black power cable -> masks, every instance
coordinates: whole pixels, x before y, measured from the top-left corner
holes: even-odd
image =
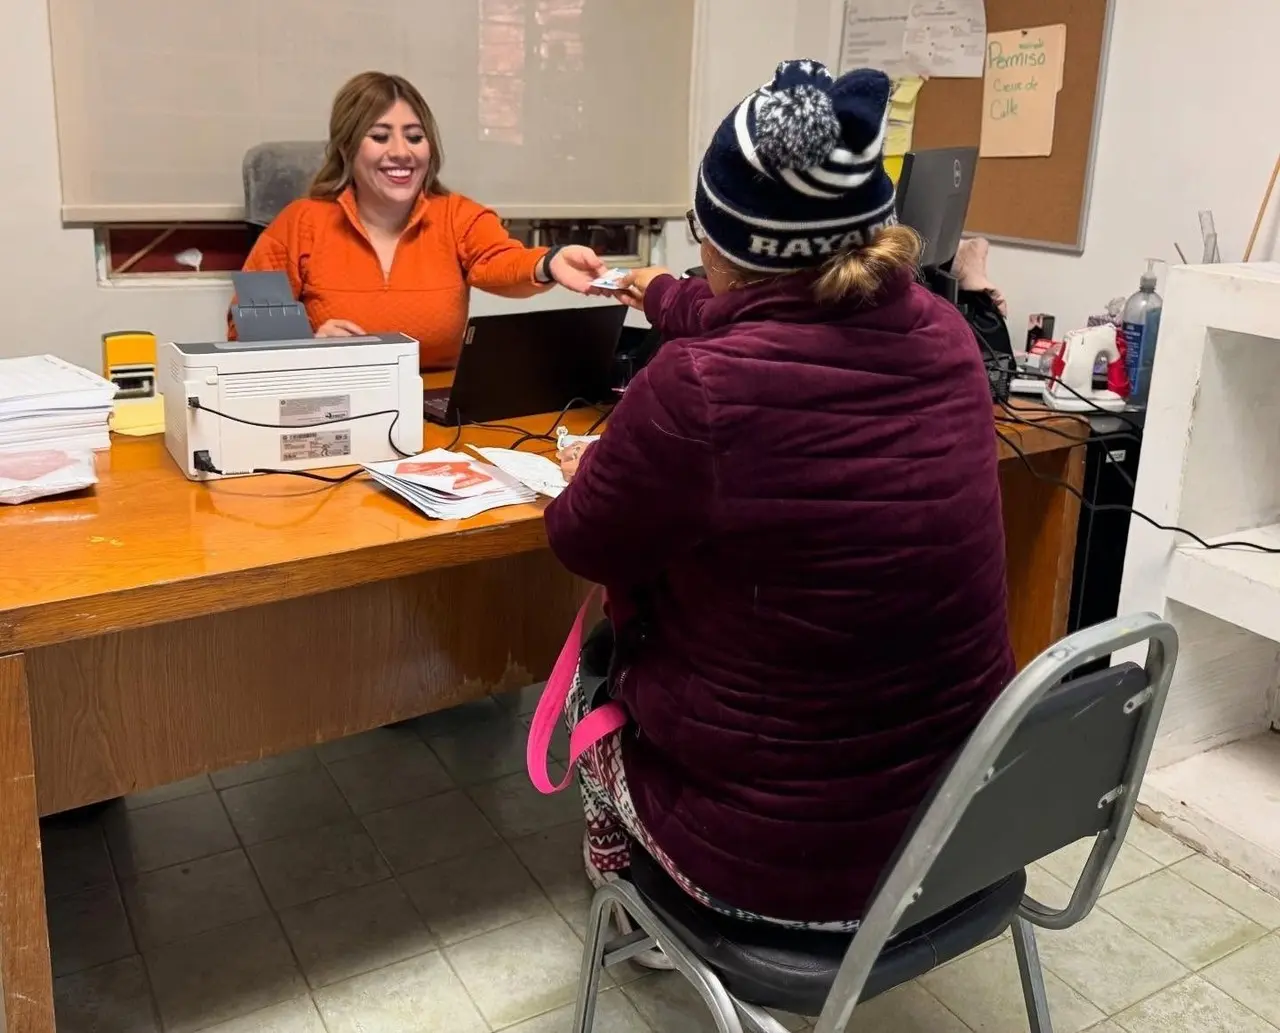
[[[1131,506],[1119,504],[1099,504],[1087,499],[1078,489],[1061,479],[1037,470],[1023,450],[997,429],[996,434],[1018,457],[1031,474],[1039,480],[1063,489],[1076,498],[1091,512],[1125,512],[1159,530],[1187,537],[1206,550],[1230,549],[1249,550],[1264,554],[1280,554],[1280,547],[1266,546],[1241,540],[1210,542],[1197,534],[1180,526],[1163,524]],[[1144,429],[1138,423],[1121,413],[1104,408],[1056,377],[1032,371],[1021,371],[1020,375],[1057,384],[1101,415],[1112,417],[1141,433]],[[1062,416],[1074,417],[1089,422],[1078,413],[1052,413],[1039,409],[1026,409],[1004,403],[999,404],[1009,412],[1034,412],[1039,414],[1040,420],[1015,420],[1030,425]],[[1098,439],[1120,438],[1142,440],[1137,434],[1097,434]],[[1088,443],[1054,428],[1042,427],[1083,445]],[[994,357],[997,353],[984,341],[979,339],[985,350]],[[1116,471],[1132,486],[1132,479],[1116,466]]]
[[[1138,435],[1121,431],[1102,433],[1092,433],[1092,427],[1087,418],[1067,413],[1044,415],[1038,418],[1026,418],[1016,415],[1021,411],[1005,402],[997,402],[1011,416],[995,418],[997,423],[1031,428],[1047,432],[1071,442],[1076,445],[1086,445],[1090,438],[1072,434],[1058,428],[1045,425],[1065,417],[1077,422],[1090,431],[1090,437],[1101,442],[1122,441],[1141,443],[1141,439]],[[1129,488],[1137,490],[1132,477],[1115,462],[1110,466]]]
[[[412,454],[403,451],[396,445],[393,434],[401,413],[398,409],[376,411],[343,418],[287,425],[262,422],[231,415],[203,404],[198,397],[189,397],[187,403],[189,408],[245,425],[268,429],[296,430],[320,427],[389,415],[393,417],[387,429],[388,444],[398,456],[407,457]],[[296,476],[333,485],[344,483],[364,472],[358,467],[340,476],[332,477],[304,470],[256,467],[248,472],[256,474],[278,474]],[[197,452],[193,464],[199,471],[223,475],[223,471],[214,467],[206,452]]]
[[[295,430],[325,426],[388,415],[393,417],[388,429],[388,444],[398,456],[407,457],[413,455],[402,450],[394,443],[393,434],[400,415],[399,410],[383,410],[337,419],[287,425],[262,422],[231,415],[201,403],[199,399],[192,397],[187,400],[188,407],[241,424],[268,429]],[[611,408],[603,410],[581,398],[573,398],[557,415],[550,431],[546,433],[530,432],[519,426],[501,423],[466,423],[458,413],[456,430],[446,449],[452,450],[460,440],[465,427],[474,426],[492,430],[503,430],[520,435],[511,447],[516,448],[528,441],[537,440],[555,443],[554,432],[569,411],[579,405],[597,409],[602,414],[586,433],[592,433],[609,415]],[[344,483],[364,473],[363,468],[357,467],[344,474],[333,477],[305,470],[256,467],[248,472],[255,474],[277,474],[295,476],[332,485]],[[214,466],[206,451],[196,452],[193,464],[198,471],[225,476],[224,471]]]
[[[1016,444],[997,429],[996,434],[1018,457],[1031,474],[1041,481],[1063,489],[1075,497],[1091,512],[1124,512],[1140,519],[1156,529],[1185,536],[1207,550],[1213,550],[1230,548],[1248,550],[1266,554],[1280,554],[1280,547],[1271,547],[1245,541],[1210,542],[1190,530],[1174,525],[1163,524],[1131,506],[1119,504],[1099,504],[1087,499],[1082,492],[1061,479],[1037,470],[1031,462],[1029,456]]]

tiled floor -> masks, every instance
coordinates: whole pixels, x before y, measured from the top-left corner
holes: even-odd
[[[59,1033],[488,1033],[554,1033],[567,1029],[589,893],[580,865],[581,821],[575,794],[538,797],[522,772],[528,692],[167,787],[100,810],[54,818],[44,831]],[[1097,911],[1072,931],[1039,935],[1057,1032],[1065,1033],[1280,1033],[1280,903],[1148,826],[1135,826]],[[859,1033],[1015,1033],[1026,1030],[1012,946],[1007,937],[861,1007],[851,1028]],[[677,976],[628,968],[616,970],[600,1005],[599,1033],[710,1033],[714,1028],[692,990]],[[1079,848],[1065,851],[1033,869],[1033,891],[1049,903],[1060,902],[1084,858]]]

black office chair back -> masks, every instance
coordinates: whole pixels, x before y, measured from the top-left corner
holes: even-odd
[[[1055,910],[1026,897],[1019,912],[1027,921],[1049,928],[1066,928],[1087,914],[1096,901],[1128,827],[1159,722],[1178,650],[1175,630],[1151,613],[1079,631],[1037,658],[1015,678],[988,711],[917,816],[882,879],[844,959],[815,1031],[822,1033],[843,1029],[889,936],[917,924],[1058,849],[1086,836],[1096,836],[1095,845],[1066,908]],[[1062,679],[1101,656],[1147,641],[1146,667],[1126,663],[1071,682]]]
[[[324,141],[277,141],[257,144],[247,151],[242,162],[242,175],[246,221],[254,238],[290,203],[307,195],[311,183],[323,162],[326,145]]]
[[[921,894],[899,920],[899,927],[911,926],[1069,844],[1110,828],[1124,795],[1127,768],[1144,725],[1150,693],[1143,667],[1126,663],[1056,687],[1040,700],[1019,726],[984,779],[924,881]]]

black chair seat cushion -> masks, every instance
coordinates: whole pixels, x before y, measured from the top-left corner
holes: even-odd
[[[730,993],[746,1003],[812,1016],[820,1012],[852,937],[848,934],[802,931],[735,919],[703,907],[680,888],[647,852],[637,846],[632,851],[631,881],[647,903],[685,945],[717,973]],[[1018,872],[892,938],[886,946],[872,972],[861,999],[866,1000],[922,974],[980,944],[998,936],[1011,924],[1026,887],[1025,871]]]

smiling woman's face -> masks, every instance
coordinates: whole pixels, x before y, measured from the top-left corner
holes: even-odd
[[[353,176],[357,193],[363,200],[388,205],[411,205],[422,191],[430,154],[430,146],[424,129],[410,105],[401,99],[382,114],[363,139],[354,163]]]

